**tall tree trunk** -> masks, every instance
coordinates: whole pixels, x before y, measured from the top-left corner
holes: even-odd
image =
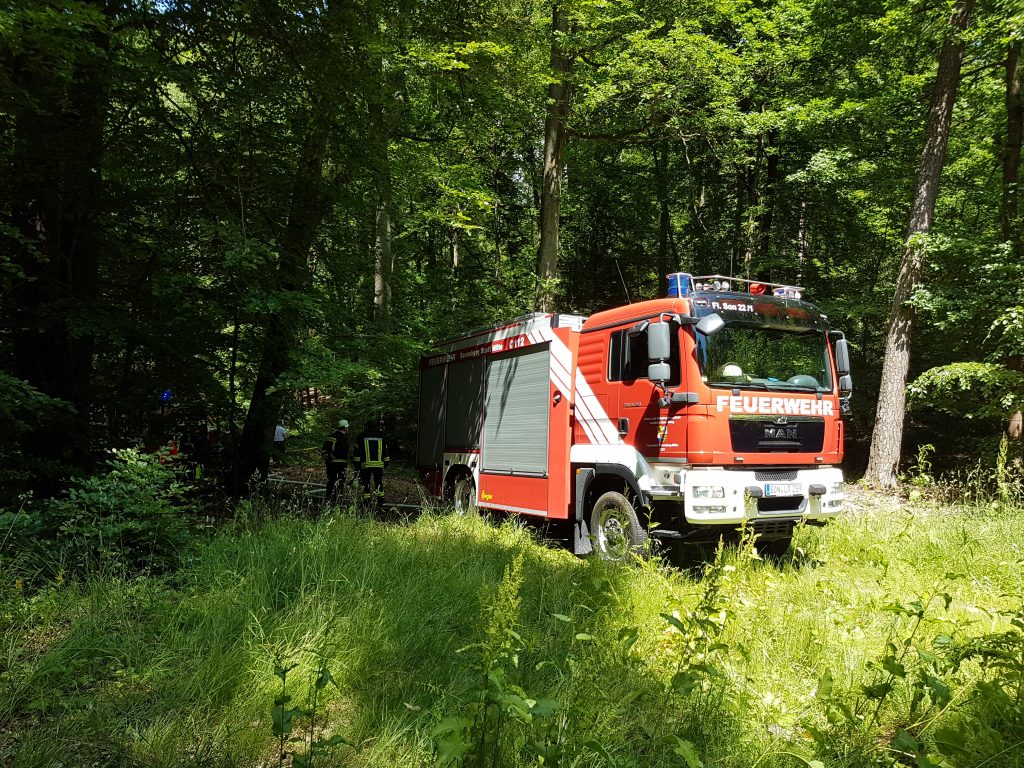
[[[656,193],[659,205],[659,235],[657,260],[658,282],[658,295],[664,297],[667,293],[667,274],[669,270],[669,256],[671,233],[671,221],[668,194],[669,148],[668,141],[663,139],[653,150],[655,169],[655,183]]]
[[[958,0],[950,20],[951,30],[941,49],[924,136],[925,142],[916,179],[903,252],[888,326],[881,382],[866,478],[885,487],[894,486],[897,480],[905,412],[905,387],[909,368],[914,309],[906,303],[921,280],[925,251],[921,238],[930,233],[959,84],[964,47],[963,34],[968,25],[975,0]]]
[[[558,251],[560,205],[563,158],[566,135],[566,121],[569,109],[573,60],[564,49],[564,37],[568,30],[568,14],[557,2],[553,8],[550,65],[555,80],[549,85],[544,134],[544,157],[540,212],[538,259],[537,269],[538,283],[536,306],[540,312],[553,312],[555,297],[554,283],[558,275],[557,255]]]
[[[807,206],[806,201],[801,201],[798,221],[797,244],[797,264],[796,283],[801,285],[803,278],[803,270],[806,257],[807,229],[806,208]]]
[[[1024,99],[1021,88],[1021,61],[1022,45],[1019,40],[1009,45],[1005,67],[1005,102],[1007,114],[1007,125],[1006,140],[1002,153],[1002,177],[1003,181],[1001,214],[1002,236],[1004,241],[1011,243],[1015,258],[1019,262],[1024,254],[1024,244],[1019,217],[1019,189],[1021,152],[1024,135]],[[1024,413],[1017,411],[1010,416],[1006,434],[1011,440],[1020,441],[1024,438]],[[1007,363],[1012,370],[1024,370],[1024,359],[1017,357]]]
[[[1007,436],[1010,440],[1019,441],[1024,437],[1024,413],[1017,411],[1010,417],[1007,428]]]
[[[497,278],[500,274],[502,258],[502,237],[501,228],[502,224],[500,202],[500,190],[496,188],[495,193],[494,212],[493,217],[494,221],[493,234],[493,238],[495,257],[494,277]]]
[[[1024,100],[1021,89],[1021,61],[1022,43],[1018,41],[1009,46],[1005,67],[1005,102],[1007,114],[1007,132],[1002,154],[1002,195],[1001,220],[1003,240],[1013,243],[1014,252],[1019,258],[1022,250],[1022,241],[1018,207],[1018,189],[1022,142],[1024,135]]]
[[[233,315],[233,321],[231,351],[229,363],[229,398],[230,402],[229,431],[230,445],[233,451],[237,449],[238,444],[237,427],[237,414],[238,410],[237,391],[238,351],[241,329],[240,308],[236,302]]]
[[[757,213],[756,208],[760,206],[761,198],[759,183],[762,162],[764,155],[764,140],[762,135],[757,138],[757,147],[752,165],[746,170],[745,179],[746,188],[745,195],[748,207],[745,211],[744,236],[743,273],[746,279],[750,279],[755,269],[755,258],[757,250]]]
[[[393,133],[394,109],[390,97],[400,92],[400,73],[385,74],[383,60],[377,60],[373,67],[379,86],[370,105],[369,124],[369,143],[372,153],[371,161],[377,194],[373,250],[374,264],[374,293],[373,302],[374,320],[382,330],[390,325],[392,289],[392,279],[394,263],[392,250],[393,210],[393,189],[390,159],[390,144]]]
[[[759,205],[760,209],[757,219],[757,237],[755,253],[758,263],[763,263],[769,251],[771,240],[771,233],[777,200],[780,177],[780,142],[779,131],[776,129],[769,132],[766,139],[766,149],[765,178],[759,197]]]
[[[541,188],[543,185],[543,167],[539,168],[541,172],[539,178],[537,172],[539,161],[536,146],[531,142],[525,151],[527,162],[527,166],[524,175],[529,181],[529,190],[533,205],[535,211],[539,212],[541,207]],[[535,218],[531,219],[531,224],[535,226],[539,225],[540,219],[539,215]],[[539,236],[539,229],[534,235]]]
[[[268,460],[275,424],[280,415],[287,393],[275,387],[288,368],[293,347],[304,324],[303,312],[298,308],[296,300],[307,291],[310,283],[309,254],[317,232],[327,212],[327,201],[323,188],[322,172],[327,143],[327,132],[314,115],[294,174],[287,221],[278,242],[279,256],[275,287],[283,300],[279,309],[266,317],[261,355],[252,397],[243,428],[235,471],[235,491],[240,492],[248,478]]]
[[[458,269],[460,264],[459,237],[459,230],[455,227],[451,227],[448,234],[449,246],[449,252],[450,262],[453,269]]]
[[[374,317],[378,324],[386,327],[390,321],[391,305],[391,283],[393,271],[392,236],[392,225],[391,212],[392,208],[390,174],[386,170],[386,178],[382,180],[378,193],[378,200],[375,219],[374,270]]]
[[[94,337],[87,324],[81,325],[98,294],[102,238],[104,130],[109,98],[109,33],[106,23],[96,27],[90,24],[67,47],[72,63],[68,80],[58,74],[65,69],[50,62],[56,50],[41,47],[28,33],[21,56],[3,63],[20,95],[14,110],[14,135],[9,172],[12,197],[11,225],[21,233],[12,258],[24,276],[14,284],[11,295],[14,372],[46,394],[69,402],[75,408],[68,420],[43,427],[26,436],[21,449],[65,470],[88,461],[90,390]],[[109,18],[111,11],[103,0],[87,0],[85,5]],[[57,478],[42,478],[41,491],[46,482]]]
[[[735,206],[733,210],[732,239],[729,268],[727,273],[730,277],[735,276],[735,271],[738,267],[741,246],[743,242],[743,228],[744,214],[746,207],[746,185],[745,181],[746,173],[744,169],[738,168],[735,173],[734,186]]]
[[[1018,410],[1011,414],[1007,425],[1006,432],[1007,437],[1011,440],[1017,442],[1024,440],[1024,413]],[[1016,356],[1006,361],[1007,367],[1015,371],[1024,373],[1024,357]]]

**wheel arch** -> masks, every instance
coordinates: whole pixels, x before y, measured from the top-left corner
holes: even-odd
[[[474,472],[467,464],[459,463],[451,465],[446,469],[443,482],[443,488],[444,498],[450,500],[456,484],[461,477],[467,476],[475,481]]]
[[[646,516],[650,513],[651,500],[649,495],[642,491],[634,474],[627,468],[618,464],[603,464],[599,463],[591,466],[574,467],[573,475],[576,484],[575,493],[575,520],[580,523],[586,520],[595,501],[604,493],[610,491],[617,491],[636,501],[636,511]]]

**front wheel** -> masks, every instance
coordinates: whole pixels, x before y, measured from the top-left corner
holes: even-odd
[[[610,490],[598,498],[593,507],[591,515],[591,531],[594,538],[594,548],[600,558],[615,561],[625,561],[631,554],[642,552],[647,542],[648,537],[630,501],[621,493]]]
[[[456,513],[461,516],[471,514],[475,514],[478,510],[477,505],[475,485],[471,476],[463,475],[454,483],[452,494],[453,505]]]

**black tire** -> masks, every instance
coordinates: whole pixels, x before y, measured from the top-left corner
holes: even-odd
[[[614,561],[626,561],[636,554],[642,554],[646,549],[648,535],[641,523],[632,504],[623,494],[615,491],[609,491],[600,496],[595,502],[591,510],[590,531],[594,541],[594,552],[603,559]]]
[[[452,488],[452,503],[456,514],[462,516],[478,514],[479,510],[477,505],[475,484],[471,475],[465,474],[461,474],[454,482]]]

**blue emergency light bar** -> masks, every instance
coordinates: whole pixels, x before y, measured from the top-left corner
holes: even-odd
[[[668,297],[673,298],[683,297],[694,291],[732,291],[731,278],[718,275],[702,277],[695,277],[688,273],[668,273]]]
[[[686,296],[692,289],[692,276],[688,273],[671,273],[667,275],[668,283],[668,297],[675,298]]]
[[[781,298],[802,299],[802,287],[714,275],[693,277],[690,273],[678,272],[667,274],[668,288],[667,294],[669,298],[682,298],[694,291],[718,291],[748,293],[755,296],[769,294]],[[742,286],[733,287],[734,283],[742,284]]]

